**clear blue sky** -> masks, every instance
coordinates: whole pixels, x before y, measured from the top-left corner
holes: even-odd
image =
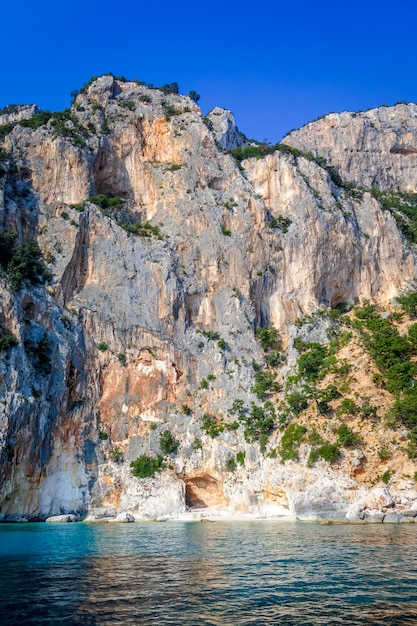
[[[235,114],[239,128],[251,138],[276,142],[289,130],[331,111],[356,110],[403,101],[417,101],[416,69],[417,65],[417,4],[412,0],[391,2],[370,0],[332,1],[261,0],[249,2],[230,0],[201,2],[188,0],[155,1],[121,0],[115,2],[88,0],[28,2],[7,2],[2,8],[0,91],[0,107],[13,103],[35,103],[44,109],[59,110],[69,106],[69,94],[94,75],[109,72],[158,84],[177,81],[183,94],[194,88],[201,96],[200,105],[205,113],[216,105],[230,108]]]

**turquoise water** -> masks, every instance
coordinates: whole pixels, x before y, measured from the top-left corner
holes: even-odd
[[[391,626],[417,624],[417,525],[323,526],[316,524],[261,522],[242,522],[187,523],[179,522],[91,525],[87,524],[0,524],[0,623],[9,625],[142,625],[258,625],[263,624],[292,625],[339,624],[348,625],[365,624]]]

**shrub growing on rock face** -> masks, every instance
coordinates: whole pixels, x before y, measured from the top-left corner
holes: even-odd
[[[309,400],[306,394],[302,391],[295,390],[286,397],[287,404],[292,412],[297,415],[302,411],[307,408]]]
[[[154,476],[155,474],[163,469],[164,465],[164,461],[162,456],[152,457],[145,455],[140,455],[136,460],[132,461],[130,465],[132,473],[135,477],[141,478],[150,477]]]
[[[326,461],[331,463],[338,457],[340,452],[337,444],[333,444],[326,442],[318,449],[319,456]]]
[[[20,245],[16,243],[16,234],[8,232],[4,232],[0,234],[0,264],[7,274],[11,286],[14,291],[18,291],[25,282],[35,285],[45,283],[51,279],[51,275],[45,264],[42,254],[36,241],[31,239]]]
[[[244,465],[245,463],[245,459],[246,455],[245,451],[239,451],[236,455],[236,460],[240,465]]]
[[[236,461],[233,457],[230,457],[226,462],[226,468],[229,472],[233,472],[235,471],[237,466]]]
[[[43,375],[49,375],[52,369],[51,358],[51,346],[48,334],[45,330],[43,337],[38,341],[25,341],[24,345],[27,356],[32,359],[37,370]]]
[[[327,347],[317,343],[309,344],[309,350],[301,355],[298,359],[299,374],[308,381],[311,382],[319,380],[322,376],[322,372],[325,360],[328,355]]]
[[[219,434],[224,431],[224,425],[221,421],[217,421],[214,415],[207,413],[205,413],[202,418],[202,423],[201,427],[203,431],[207,433],[211,438],[215,438]]]
[[[7,350],[13,346],[17,345],[17,342],[10,330],[1,324],[0,325],[0,353]]]
[[[347,447],[356,445],[360,442],[360,438],[344,423],[340,425],[337,431],[338,436],[340,444]]]
[[[262,400],[268,395],[272,392],[276,392],[280,390],[280,386],[275,380],[277,376],[276,373],[264,370],[259,371],[255,372],[254,376],[256,383],[251,389],[251,392],[255,394],[259,400]]]
[[[301,425],[291,424],[286,430],[283,435],[281,441],[281,446],[279,450],[282,462],[289,460],[294,460],[298,458],[298,450],[301,442],[307,429],[305,426]]]
[[[175,453],[178,448],[178,441],[174,438],[172,434],[169,430],[164,430],[161,434],[159,442],[160,449],[166,454],[170,454]]]
[[[280,339],[278,332],[275,328],[271,326],[267,327],[258,328],[256,332],[256,337],[261,344],[262,348],[265,352],[273,351],[278,351],[282,349],[282,342]]]
[[[119,463],[123,460],[123,456],[122,452],[119,447],[118,448],[117,446],[113,448],[110,454],[110,458],[113,462],[118,463]]]

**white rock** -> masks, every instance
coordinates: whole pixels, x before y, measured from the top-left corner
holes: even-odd
[[[135,522],[135,517],[131,514],[127,512],[123,512],[118,514],[115,519],[116,522],[121,522],[128,523]]]
[[[49,523],[63,523],[76,522],[78,521],[78,517],[76,515],[72,514],[64,514],[62,515],[52,516],[47,518],[45,521]]]

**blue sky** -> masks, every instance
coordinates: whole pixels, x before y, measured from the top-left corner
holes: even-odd
[[[250,2],[231,0],[199,2],[190,0],[160,1],[121,0],[117,2],[84,0],[63,0],[59,3],[46,0],[39,4],[23,0],[2,6],[0,107],[10,103],[35,103],[44,109],[59,110],[69,105],[71,91],[81,87],[91,76],[108,72],[157,84],[177,81],[183,94],[194,88],[201,96],[200,105],[204,113],[216,106],[228,107],[234,112],[239,128],[251,138],[276,142],[290,130],[331,111],[356,110],[403,101],[417,101],[416,86],[417,47],[416,43],[417,3],[410,0],[398,2],[345,0],[320,2],[268,0]]]

